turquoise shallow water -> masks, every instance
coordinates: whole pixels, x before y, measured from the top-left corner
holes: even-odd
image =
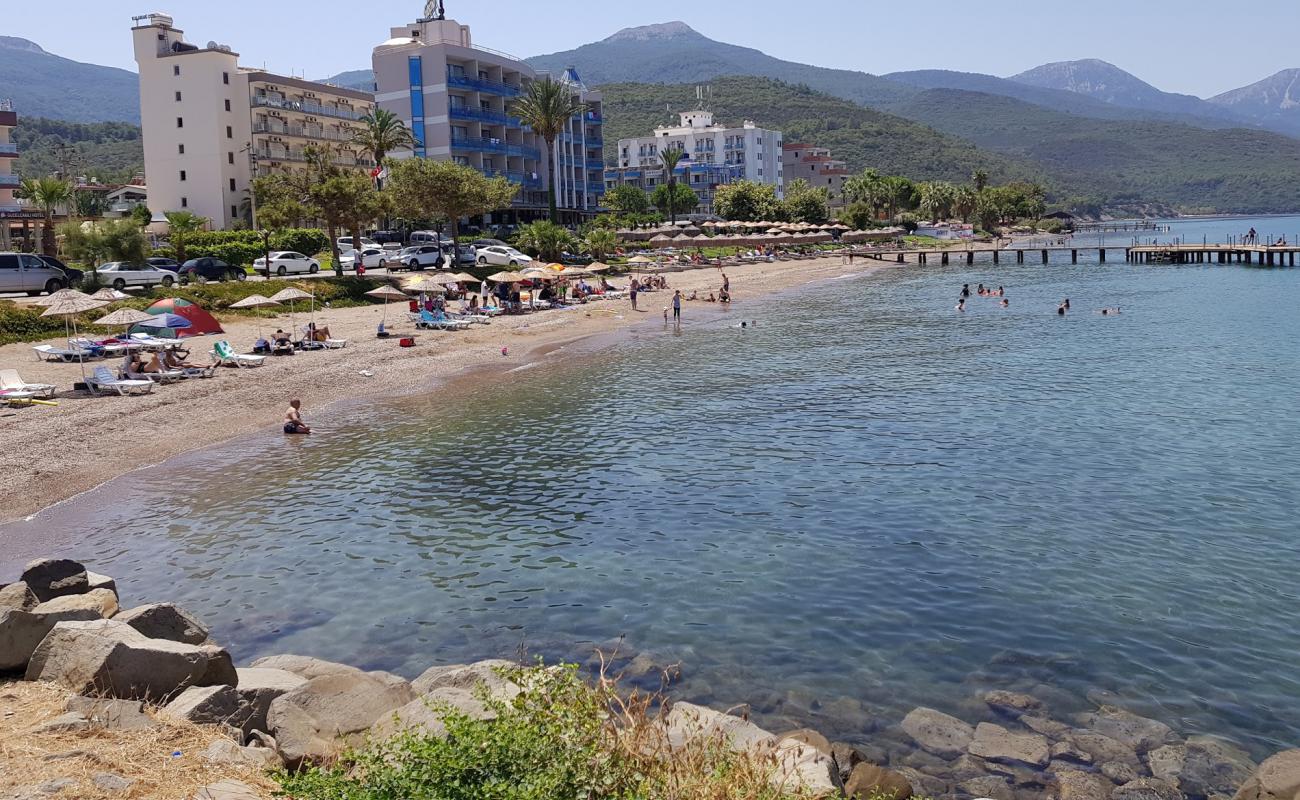
[[[682,694],[720,704],[747,701],[775,721],[808,722],[848,739],[862,733],[862,713],[835,714],[847,697],[887,724],[921,703],[964,715],[970,695],[989,686],[1032,689],[1063,711],[1082,709],[1088,691],[1105,690],[1182,731],[1227,734],[1261,755],[1300,741],[1300,638],[1296,637],[1300,420],[1297,416],[1300,270],[1100,264],[908,268],[840,280],[738,307],[719,321],[692,320],[676,336],[651,327],[599,354],[562,367],[555,356],[505,382],[346,411],[309,440],[251,439],[130,476],[30,524],[92,530],[70,551],[119,579],[127,598],[174,599],[201,614],[241,658],[293,651],[413,674],[430,664],[532,651],[554,657],[586,655],[594,643],[625,635],[628,646],[686,666]],[[974,297],[965,315],[952,311],[959,286],[982,281],[1007,286],[1011,309]],[[1075,310],[1063,320],[1051,312],[1068,295]],[[1106,319],[1093,310],[1118,304],[1124,315]]]

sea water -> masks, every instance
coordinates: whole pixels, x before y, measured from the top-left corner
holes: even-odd
[[[1261,756],[1300,740],[1297,507],[1300,502],[1299,270],[1217,266],[1100,264],[1086,251],[1086,263],[905,267],[829,281],[706,316],[688,302],[680,330],[655,321],[595,354],[539,356],[536,368],[411,398],[363,405],[320,419],[313,437],[256,436],[132,474],[0,536],[73,526],[81,539],[63,550],[116,577],[126,602],[173,600],[200,615],[240,661],[276,652],[300,653],[413,675],[431,664],[530,653],[580,660],[617,643],[657,664],[682,662],[678,694],[723,706],[748,701],[769,725],[813,723],[834,737],[865,738],[864,726],[894,723],[913,706],[928,705],[966,717],[972,695],[992,687],[1032,691],[1066,714],[1107,695],[1182,732],[1227,735]],[[973,296],[964,314],[953,310],[960,286],[1004,285],[1010,307]],[[1300,224],[1300,220],[1216,222],[1244,230]]]

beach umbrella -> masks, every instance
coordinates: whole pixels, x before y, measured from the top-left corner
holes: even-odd
[[[653,259],[640,255],[632,257],[628,261],[629,264],[646,264],[653,263]]]
[[[169,313],[163,313],[152,316],[145,320],[138,322],[132,329],[143,328],[154,334],[163,334],[164,338],[177,338],[176,331],[190,328],[193,324],[190,320],[180,315]]]
[[[649,241],[650,244],[655,247],[660,248],[670,247],[673,242],[673,237],[663,233],[653,236]]]
[[[284,289],[271,296],[270,299],[278,303],[289,303],[290,309],[291,333],[296,333],[294,319],[294,303],[299,300],[306,299],[312,299],[314,303],[314,295],[292,286]]]
[[[465,272],[455,272],[445,276],[444,282],[467,283],[477,282],[480,280],[473,275]]]
[[[126,299],[129,295],[109,287],[105,287],[90,295],[93,298],[110,302],[114,302],[119,300]]]
[[[245,309],[243,308],[256,309],[280,305],[279,302],[258,294],[254,294],[230,304],[230,308]],[[258,338],[262,340],[262,327],[263,319],[261,313],[257,314],[258,324]]]
[[[82,297],[91,297],[77,290],[68,288],[69,289],[62,289],[46,296],[32,301],[33,305],[44,307],[49,307],[63,300]]]
[[[71,337],[76,331],[75,321],[74,317],[78,314],[106,306],[106,301],[96,300],[85,294],[74,290],[61,290],[58,294],[63,295],[52,303],[48,304],[41,316],[63,317],[65,321],[65,336]],[[81,370],[84,384],[85,379],[84,360],[79,354],[78,361],[81,365]]]
[[[124,336],[126,336],[130,326],[151,318],[153,316],[146,312],[130,308],[122,308],[96,320],[92,324],[113,327],[124,326]]]
[[[381,324],[386,324],[386,311],[389,300],[395,299],[408,300],[407,296],[401,291],[390,285],[384,283],[384,285],[366,292],[366,296],[384,299],[383,314]]]
[[[431,278],[425,278],[406,282],[402,287],[402,291],[410,293],[446,294],[446,287],[443,280]]]
[[[610,266],[602,262],[594,262],[587,266],[587,270],[594,273],[610,270]]]

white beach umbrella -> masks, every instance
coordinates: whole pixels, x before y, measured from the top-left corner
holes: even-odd
[[[366,292],[366,295],[384,300],[382,323],[386,324],[386,311],[389,300],[399,299],[404,301],[408,299],[405,293],[398,289],[385,283],[384,285]]]
[[[296,329],[294,321],[294,302],[304,299],[310,299],[314,301],[314,295],[304,291],[295,287],[288,287],[273,295],[269,299],[278,303],[289,303],[290,307],[291,333],[296,335]]]
[[[93,298],[110,302],[114,302],[120,300],[125,299],[130,296],[126,294],[110,287],[105,287],[90,295]]]
[[[97,300],[83,293],[72,290],[62,290],[56,294],[62,295],[53,302],[48,304],[41,316],[63,317],[65,322],[65,336],[71,338],[69,331],[69,325],[73,334],[76,330],[75,319],[76,315],[108,305],[107,301]],[[78,354],[78,361],[81,367],[83,382],[85,382],[84,357]]]
[[[230,308],[234,308],[245,309],[243,308],[256,309],[279,305],[281,304],[277,301],[259,294],[254,294],[240,300],[230,305]],[[262,316],[258,313],[257,318],[259,322],[258,329],[258,338],[262,339],[262,324],[263,320]]]

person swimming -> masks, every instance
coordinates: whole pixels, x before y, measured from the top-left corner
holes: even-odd
[[[1058,316],[1065,316],[1066,312],[1066,308],[1064,304],[1058,306],[1057,312]]]
[[[1003,298],[1000,303],[1001,308],[1008,308],[1009,306],[1009,300],[1005,298]]]
[[[960,298],[958,303],[955,307],[955,311],[956,310],[960,312],[965,312],[965,297]]]

